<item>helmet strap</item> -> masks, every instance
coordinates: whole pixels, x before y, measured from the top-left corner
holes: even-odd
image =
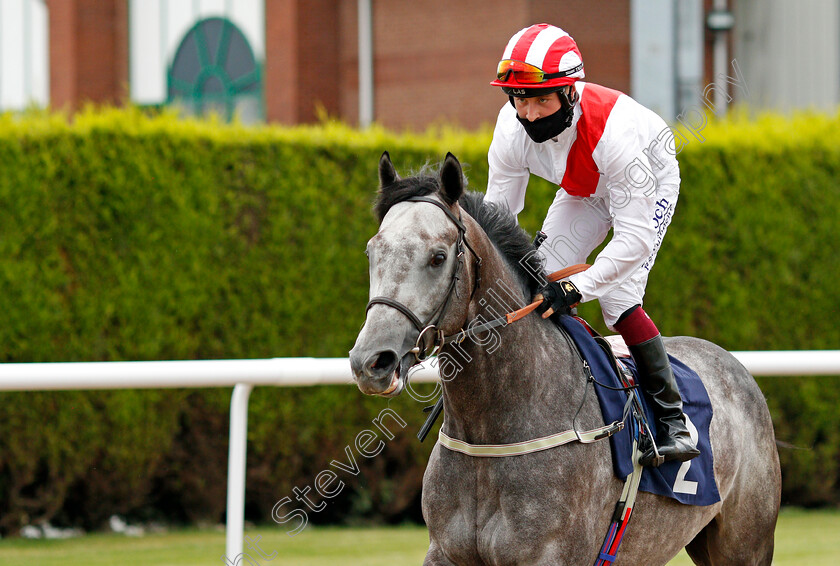
[[[572,88],[568,90],[571,94],[571,96],[564,90],[562,89],[558,91],[558,96],[560,100],[561,104],[564,108],[573,108],[579,100],[579,94],[576,88],[571,84]]]

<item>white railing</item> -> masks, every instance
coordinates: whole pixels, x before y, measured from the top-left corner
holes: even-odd
[[[276,358],[270,359],[124,362],[13,363],[0,364],[0,391],[93,390],[219,387],[234,387],[231,400],[227,503],[226,555],[234,564],[243,547],[248,406],[250,394],[254,386],[308,386],[332,384],[354,384],[347,358]],[[433,382],[438,378],[437,370],[424,366],[412,372],[412,380],[418,382]]]
[[[256,360],[163,361],[135,362],[10,363],[0,365],[0,391],[178,388],[209,387],[234,387],[231,401],[227,504],[226,555],[233,563],[242,552],[243,542],[248,403],[253,386],[305,386],[331,384],[353,384],[348,360],[344,358],[276,358]],[[840,375],[840,350],[794,351],[732,352],[751,373],[758,376],[803,375]],[[428,364],[412,373],[412,381],[431,382],[437,379],[437,370]]]

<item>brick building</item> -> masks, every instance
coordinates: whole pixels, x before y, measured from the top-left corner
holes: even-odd
[[[562,26],[577,40],[584,58],[587,80],[625,91],[672,121],[685,108],[702,102],[703,90],[724,67],[713,70],[715,38],[723,37],[724,57],[743,50],[751,59],[741,62],[760,78],[762,24],[775,19],[782,24],[791,8],[781,0],[730,0],[738,22],[744,20],[750,35],[711,31],[705,23],[713,5],[728,5],[724,0],[614,0],[594,3],[583,0],[164,0],[3,0],[0,22],[3,32],[17,29],[15,17],[35,28],[44,27],[44,56],[32,55],[32,65],[5,63],[15,49],[5,44],[0,65],[0,109],[21,107],[33,101],[59,108],[77,108],[87,100],[99,103],[178,104],[188,112],[199,113],[211,108],[228,114],[236,112],[246,121],[265,121],[291,124],[316,121],[319,108],[352,124],[364,121],[364,90],[360,88],[360,37],[370,39],[372,77],[369,102],[374,120],[392,129],[423,129],[432,124],[448,122],[472,129],[492,122],[506,98],[489,84],[506,40],[520,28],[543,21]],[[797,25],[785,33],[836,38],[839,17],[827,18],[826,10],[838,13],[837,0],[825,0],[823,8],[798,11]],[[816,70],[814,81],[828,82],[826,106],[838,102],[837,71],[828,77]],[[23,69],[24,94],[10,98],[7,85],[17,84],[9,75],[11,67]],[[25,53],[27,44],[39,45],[37,30],[21,39]],[[822,54],[830,66],[840,48]],[[369,20],[359,17],[368,6]],[[21,6],[18,17],[12,6]]]
[[[507,39],[520,28],[537,21],[562,22],[580,42],[589,75],[606,85],[627,91],[630,85],[629,50],[629,1],[610,2],[600,10],[595,26],[584,1],[554,2],[469,0],[465,1],[424,0],[372,2],[372,37],[374,49],[374,118],[392,128],[423,128],[432,123],[451,122],[472,128],[493,120],[505,97],[488,85]],[[354,124],[358,119],[358,8],[356,0],[264,0],[261,7],[264,11],[263,118],[271,122],[294,123],[315,121],[318,106],[330,113]],[[158,104],[171,100],[168,92],[155,98],[131,96],[130,58],[148,56],[149,49],[130,53],[129,19],[143,9],[143,5],[131,6],[130,0],[46,0],[49,16],[50,104],[55,107],[77,107],[86,101],[120,104],[130,98]],[[200,21],[207,14],[191,14],[190,21]],[[178,49],[166,56],[171,66]],[[157,0],[143,0],[146,9]],[[217,14],[226,17],[223,4]],[[159,66],[161,76],[170,71]]]
[[[77,107],[87,101],[118,104],[126,100],[126,87],[128,83],[128,28],[127,5],[126,0],[46,0],[49,18],[49,63],[50,104],[54,107]]]

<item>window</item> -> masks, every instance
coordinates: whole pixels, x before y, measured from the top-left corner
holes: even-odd
[[[191,115],[215,113],[229,120],[235,115],[246,124],[264,120],[264,109],[261,71],[250,46],[243,33],[231,21],[221,18],[209,18],[197,22],[185,35],[177,50],[167,74],[168,90],[168,102],[178,106]]]
[[[22,110],[32,105],[43,107],[49,105],[49,42],[48,13],[44,0],[0,0],[0,111],[13,110]]]

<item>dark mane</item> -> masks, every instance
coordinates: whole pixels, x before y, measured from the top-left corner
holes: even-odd
[[[381,187],[374,204],[374,211],[380,224],[390,208],[394,205],[414,196],[426,196],[437,192],[440,188],[440,181],[437,173],[427,163],[417,174],[410,177],[398,179],[394,184],[387,187]]]
[[[533,295],[537,293],[544,278],[542,262],[528,233],[518,225],[514,216],[505,208],[494,203],[484,202],[484,193],[467,191],[459,198],[459,204],[464,212],[472,216],[485,232],[493,245],[505,259],[521,283],[526,300],[530,300]],[[374,211],[380,223],[392,206],[414,196],[424,196],[436,193],[441,188],[437,171],[426,165],[416,175],[398,180],[385,191],[380,190],[374,205]]]
[[[459,199],[459,203],[464,211],[475,219],[486,233],[493,244],[517,275],[523,285],[528,302],[538,292],[545,280],[542,256],[538,253],[528,233],[519,226],[514,215],[506,208],[494,203],[484,201],[484,193],[468,191]]]

